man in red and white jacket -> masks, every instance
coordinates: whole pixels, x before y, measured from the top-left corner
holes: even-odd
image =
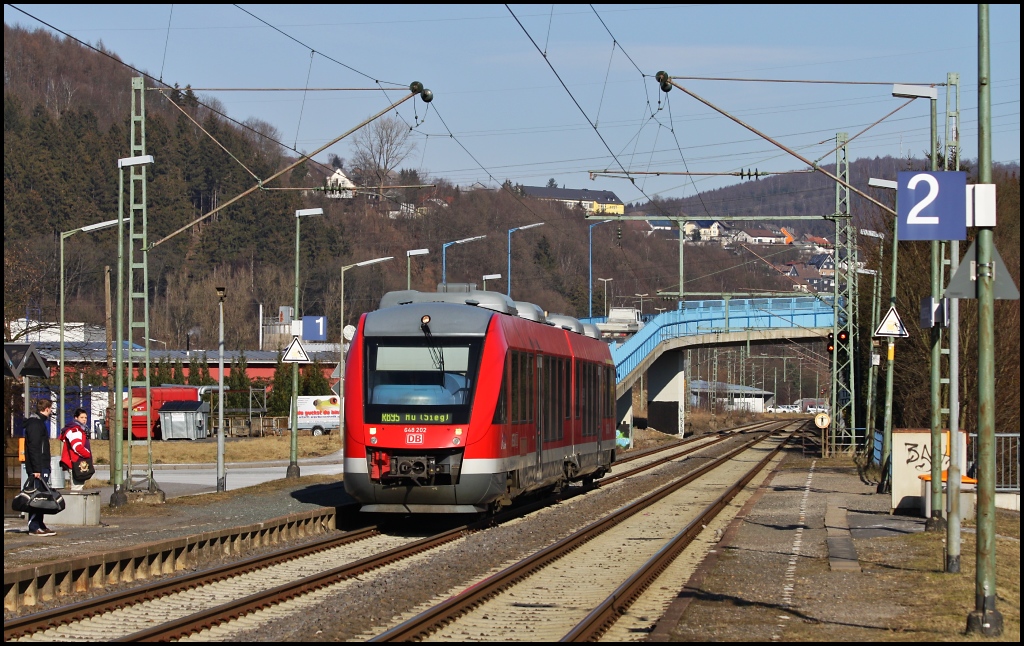
[[[81,408],[76,408],[72,420],[62,431],[60,437],[62,444],[61,467],[72,473],[72,491],[82,491],[86,480],[80,480],[75,465],[79,460],[92,458],[90,443],[87,430],[88,416],[87,412]]]

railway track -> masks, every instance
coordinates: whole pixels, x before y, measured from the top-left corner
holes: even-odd
[[[453,542],[469,533],[551,504],[552,500],[546,498],[499,515],[414,541],[381,533],[375,526],[367,528],[184,577],[179,577],[5,622],[5,641],[24,639],[53,641],[84,638],[129,641],[180,639],[201,631],[208,631],[227,621],[242,626],[252,622],[252,615],[261,611],[274,615],[283,612],[301,612],[301,608],[317,602],[317,597],[328,592],[338,594],[338,584],[357,578],[360,574],[412,559],[420,554]],[[615,480],[639,473],[720,443],[731,435],[726,433],[675,443],[622,460],[619,465],[636,462],[641,465],[614,476]],[[556,498],[562,500],[582,492],[584,488],[572,487]],[[613,478],[605,478],[602,484],[607,487]]]
[[[375,637],[369,641],[483,641],[528,639],[532,641],[593,641],[599,639],[699,533],[771,461],[789,438],[770,436],[754,438],[681,479],[659,489],[597,521],[566,538]],[[674,525],[687,508],[699,507],[682,529],[662,543],[658,535]],[[711,481],[704,487],[709,496],[681,494],[685,486],[699,480]],[[735,480],[723,493],[712,494],[721,490],[723,477]],[[730,473],[737,463],[742,463],[739,478]],[[609,591],[608,581],[623,581]],[[636,541],[629,550],[622,547]]]

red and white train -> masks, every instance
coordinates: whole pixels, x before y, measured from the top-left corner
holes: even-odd
[[[362,315],[347,355],[344,390],[344,487],[368,512],[413,513],[479,513],[505,505],[521,494],[578,481],[591,482],[607,473],[615,459],[615,392],[614,367],[607,344],[599,340],[597,329],[566,316],[547,316],[535,305],[517,302],[495,292],[432,293],[403,291],[386,293],[379,310]]]

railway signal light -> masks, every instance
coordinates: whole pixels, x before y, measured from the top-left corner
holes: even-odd
[[[849,338],[849,331],[845,330],[840,330],[838,334],[838,338],[841,343],[846,343]]]
[[[835,337],[834,333],[830,332],[827,336],[827,351],[832,353],[835,349]]]
[[[617,237],[620,241],[622,237],[622,230],[621,225],[618,225],[617,230]]]

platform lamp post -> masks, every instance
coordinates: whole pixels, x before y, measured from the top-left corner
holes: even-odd
[[[931,455],[938,455],[942,453],[941,443],[942,431],[941,374],[941,327],[933,325],[930,330],[930,340],[931,356],[930,362],[931,432]],[[937,114],[937,88],[933,86],[895,84],[892,89],[892,96],[912,99],[923,98],[929,100],[930,110],[930,171],[938,171]],[[942,465],[940,460],[933,460],[931,467],[931,516],[926,523],[926,531],[945,529],[946,521],[942,515]],[[931,296],[934,302],[942,297],[942,257],[939,240],[931,240]]]
[[[407,259],[407,290],[411,290],[411,257],[421,255],[429,254],[429,249],[423,248],[425,249],[417,249],[406,251]],[[342,322],[342,330],[344,327],[344,322]]]
[[[593,280],[592,257],[592,235],[594,227],[612,221],[610,220],[604,220],[589,225],[588,230],[588,266],[589,270],[588,279],[588,317],[593,319],[593,309],[592,305],[593,299]]]
[[[607,290],[607,283],[615,279],[613,278],[598,278],[598,280],[604,283],[604,297],[605,315],[606,319],[609,313]]]
[[[298,428],[297,401],[299,389],[299,365],[295,361],[292,368],[293,376],[291,410],[291,433],[289,465],[286,472],[286,478],[298,478],[300,474],[297,461],[298,449]],[[294,293],[294,305],[293,316],[298,320],[299,314],[300,256],[300,225],[302,217],[323,215],[323,208],[311,208],[295,210],[296,233],[295,238],[295,270]],[[292,324],[294,329],[294,318]]]
[[[892,420],[893,378],[895,346],[893,337],[889,337],[887,349],[886,384],[885,404],[883,422],[883,442],[881,460],[882,473],[878,488],[880,493],[891,491],[891,482]],[[894,307],[896,303],[896,295],[898,248],[898,228],[894,223],[893,232],[890,303]],[[896,181],[870,178],[868,182],[869,186],[896,191],[898,186]]]
[[[502,278],[502,274],[488,274],[482,276],[483,282],[483,291],[487,291],[487,280],[497,280]]]
[[[225,406],[224,395],[224,351],[225,345],[224,322],[224,301],[226,293],[226,287],[216,287],[219,303],[218,388],[218,421],[217,444],[217,457],[216,462],[217,474],[216,491],[221,492],[226,491],[226,476],[224,458],[225,443],[224,424],[224,410]]]
[[[455,245],[463,244],[481,239],[486,238],[486,235],[481,235],[442,244],[442,284],[447,285],[446,276],[446,251],[448,247]]]
[[[872,464],[874,457],[874,446],[877,391],[877,367],[874,361],[874,342],[872,338],[869,353],[868,392],[867,425],[867,442],[868,464]],[[871,326],[872,334],[879,324],[880,310],[879,298],[880,292],[880,272],[875,270],[859,269],[857,273],[873,276],[873,282],[871,316]],[[860,234],[869,237],[879,239],[879,259],[882,259],[885,234],[867,229],[861,229]]]
[[[65,423],[66,410],[65,395],[65,269],[64,253],[65,240],[78,232],[91,232],[111,227],[118,224],[119,220],[115,219],[74,229],[61,233],[60,244],[60,312],[59,353],[60,385],[58,423],[62,428]]]
[[[113,451],[111,470],[111,477],[114,490],[110,499],[110,507],[118,507],[128,503],[123,470],[123,440],[120,439],[123,432],[125,407],[123,402],[124,380],[124,324],[123,320],[124,308],[124,206],[124,169],[154,163],[153,155],[141,155],[132,157],[118,159],[119,178],[118,201],[118,270],[117,279],[115,353],[115,376],[114,380],[117,404],[114,413],[114,425],[117,431],[111,431],[111,437],[116,432],[119,441],[112,441]],[[150,471],[150,482],[152,482],[152,471]]]
[[[339,391],[339,397],[344,401],[344,370],[345,352],[344,348],[345,338],[345,272],[353,268],[367,266],[393,259],[393,256],[387,256],[364,261],[343,266],[340,273],[340,312],[339,312],[341,332],[341,336],[339,340],[339,378],[340,382]],[[342,432],[344,432],[344,411],[342,406],[339,418],[339,422]]]
[[[642,294],[638,293],[634,295],[639,298],[639,309],[641,316],[643,313],[643,298],[644,298],[650,295],[646,293]]]
[[[519,230],[523,230],[533,228],[545,224],[544,221],[523,226],[512,228],[508,230],[508,259],[506,279],[507,279],[507,294],[511,299],[511,245],[512,233]]]

